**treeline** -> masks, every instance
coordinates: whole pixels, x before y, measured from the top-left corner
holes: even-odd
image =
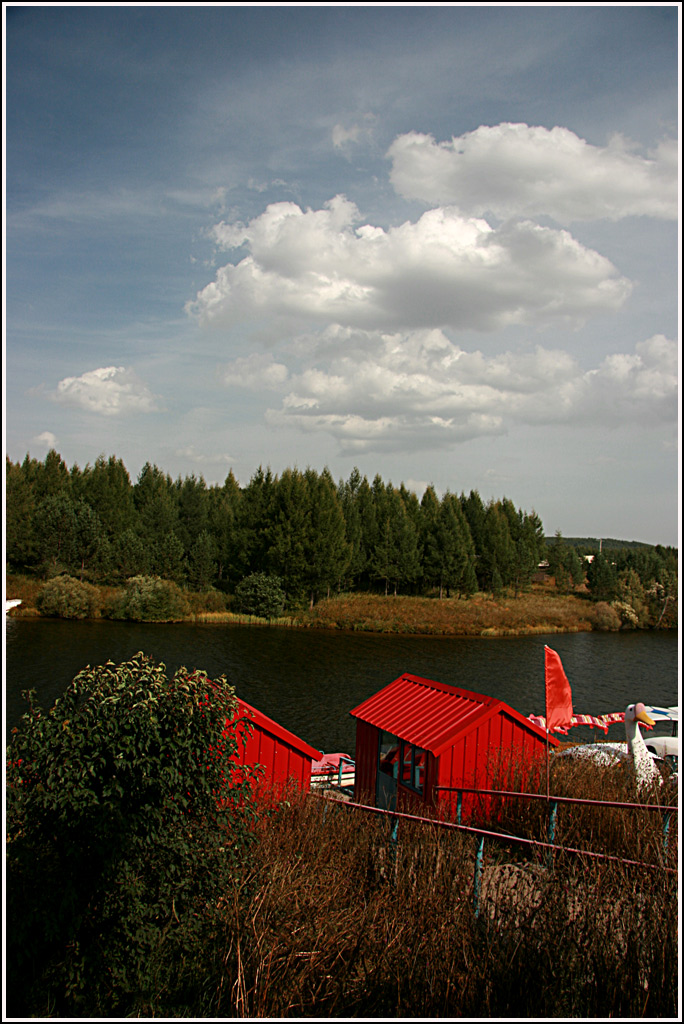
[[[582,584],[586,564],[558,535],[548,546],[539,516],[516,508],[508,498],[483,502],[477,491],[439,496],[429,486],[420,500],[402,484],[398,488],[376,476],[372,483],[355,468],[347,481],[335,483],[329,471],[288,469],[278,476],[259,468],[245,487],[240,487],[231,471],[222,485],[207,485],[202,477],[172,478],[154,465],[146,464],[133,484],[121,459],[101,456],[92,465],[68,467],[53,449],[42,462],[27,455],[22,464],[6,460],[6,557],[8,570],[48,578],[65,572],[90,582],[117,584],[137,575],[157,576],[198,591],[214,588],[228,593],[253,572],[279,576],[291,605],[311,603],[333,592],[355,590],[410,594],[470,595],[478,591],[519,593],[528,589],[542,562],[548,557],[561,588]],[[624,564],[616,565],[615,551],[610,553],[616,588],[621,571],[635,571],[643,590],[677,572],[676,550],[654,548],[622,552]],[[604,585],[600,599],[613,599],[607,593]]]

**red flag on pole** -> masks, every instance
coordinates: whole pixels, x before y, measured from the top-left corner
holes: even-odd
[[[545,674],[546,696],[546,727],[549,732],[558,727],[563,728],[570,726],[573,713],[571,687],[563,669],[559,654],[545,645]]]

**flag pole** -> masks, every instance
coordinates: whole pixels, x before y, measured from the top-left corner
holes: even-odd
[[[550,798],[550,776],[549,753],[549,730],[548,723],[549,719],[548,710],[548,689],[545,684],[545,719],[546,747],[546,790],[547,802]]]

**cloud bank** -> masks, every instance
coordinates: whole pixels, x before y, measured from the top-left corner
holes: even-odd
[[[308,432],[323,431],[334,437],[343,453],[372,452],[409,452],[451,447],[468,440],[505,433],[515,425],[541,425],[568,424],[589,429],[677,422],[678,367],[676,343],[659,334],[636,345],[634,352],[608,355],[594,368],[584,371],[569,352],[537,346],[534,350],[487,356],[480,351],[466,352],[437,330],[390,334],[330,328],[321,339],[322,360],[286,376],[285,367],[264,356],[259,365],[265,371],[277,365],[283,398],[281,408],[268,410],[267,419],[274,426],[293,426]],[[244,373],[248,360],[241,359],[225,369],[225,380],[232,385],[264,390],[258,373]],[[338,353],[331,359],[327,358],[331,349]]]
[[[550,216],[561,224],[580,221],[643,215],[675,221],[678,215],[678,147],[675,139],[664,139],[654,152],[642,157],[623,136],[615,134],[605,147],[594,146],[564,127],[545,128],[504,122],[493,127],[483,126],[446,142],[438,142],[430,135],[411,131],[396,138],[386,154],[392,163],[391,178],[395,190],[405,198],[418,199],[432,205],[447,204],[475,217],[490,214],[502,218]]]

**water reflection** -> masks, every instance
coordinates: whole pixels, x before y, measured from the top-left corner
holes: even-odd
[[[669,705],[678,703],[678,639],[676,633],[581,634],[503,639],[409,637],[218,625],[169,625],[8,619],[6,626],[6,733],[18,722],[23,709],[21,689],[36,688],[41,703],[49,707],[77,672],[88,664],[126,660],[140,650],[165,663],[170,672],[183,665],[206,670],[212,676],[224,674],[240,696],[319,749],[354,751],[355,727],[348,711],[405,671],[501,698],[525,715],[544,712],[544,643],[558,651],[572,686],[575,711],[598,714],[622,709],[635,700]],[[587,728],[584,738],[595,737]]]

